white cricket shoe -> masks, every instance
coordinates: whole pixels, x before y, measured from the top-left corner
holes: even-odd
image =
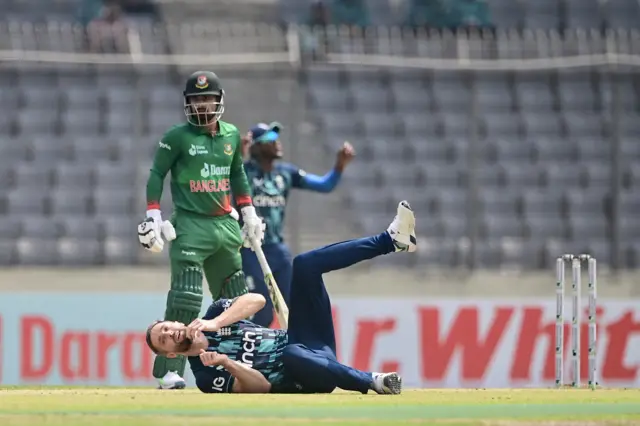
[[[165,374],[164,378],[158,379],[159,383],[158,389],[162,389],[166,390],[173,389],[184,389],[186,386],[186,381],[175,372],[170,371]]]
[[[400,394],[402,390],[402,380],[401,376],[394,372],[390,373],[372,373],[373,377],[373,381],[371,386],[374,391],[379,394]]]
[[[408,202],[403,200],[398,205],[397,214],[387,230],[393,240],[396,252],[406,251],[411,252],[415,252],[417,249],[417,240],[415,232],[415,216]]]

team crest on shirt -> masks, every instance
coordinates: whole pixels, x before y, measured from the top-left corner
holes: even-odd
[[[197,79],[195,86],[199,89],[204,89],[208,87],[209,86],[207,78],[205,75],[200,75],[202,76],[198,76]]]
[[[233,150],[231,144],[225,144],[224,147],[224,153],[228,155],[232,155],[233,154]]]

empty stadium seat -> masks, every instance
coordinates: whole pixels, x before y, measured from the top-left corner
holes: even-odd
[[[98,241],[79,238],[65,237],[57,241],[56,251],[58,256],[58,261],[61,265],[70,266],[94,266],[101,263],[100,243]]]
[[[65,188],[54,191],[50,193],[50,213],[60,215],[67,214],[79,216],[88,215],[91,211],[89,203],[89,193],[77,188]]]
[[[14,178],[15,187],[26,192],[26,190],[41,189],[49,187],[52,180],[52,167],[49,165],[41,165],[35,166],[28,163],[19,163],[13,168],[15,173]]]
[[[56,218],[60,231],[60,236],[63,237],[88,241],[98,240],[102,238],[103,234],[101,230],[100,223],[94,219],[84,214],[76,216],[72,216],[66,215]]]
[[[92,194],[93,204],[96,215],[100,216],[119,215],[129,215],[133,213],[133,196],[129,188],[109,189],[103,189],[97,188]]]
[[[36,237],[32,238],[28,238],[21,238],[16,241],[16,259],[18,265],[28,266],[35,265],[49,266],[57,264],[58,260],[57,245],[56,240],[46,240]]]
[[[600,7],[600,2],[597,0],[564,0],[564,24],[569,28],[589,29],[590,28],[601,28],[603,22],[602,18],[603,16]]]

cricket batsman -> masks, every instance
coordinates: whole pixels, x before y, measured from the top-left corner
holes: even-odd
[[[372,390],[380,394],[397,394],[401,392],[402,378],[396,373],[380,373],[360,371],[338,362],[336,356],[336,345],[330,300],[323,279],[323,274],[348,267],[362,261],[395,252],[414,252],[417,248],[414,214],[407,202],[403,201],[398,204],[397,214],[387,230],[377,235],[333,244],[296,256],[293,262],[288,330],[264,328],[245,319],[264,307],[265,297],[255,293],[246,294],[231,300],[227,299],[214,302],[202,319],[197,319],[188,324],[175,321],[156,321],[147,328],[146,341],[152,352],[172,358],[182,355],[187,356],[199,389],[206,393],[227,392],[232,393],[330,393],[336,388],[364,393]]]
[[[281,127],[280,123],[274,122],[270,124],[260,123],[254,126],[243,140],[243,149],[249,153],[249,159],[244,165],[252,191],[254,206],[266,225],[265,238],[262,248],[286,303],[289,304],[289,298],[292,269],[292,257],[283,237],[285,211],[289,195],[292,188],[300,189],[323,193],[331,193],[340,181],[342,173],[355,155],[355,149],[346,141],[338,152],[334,168],[322,176],[310,174],[292,164],[278,161],[283,157],[282,146],[279,139]],[[271,325],[273,320],[273,307],[260,265],[255,254],[251,249],[246,248],[241,250],[244,271],[250,291],[262,294],[267,301],[266,307],[256,313],[252,320],[256,324],[267,327]]]
[[[148,179],[146,195],[147,204],[146,219],[138,225],[139,242],[144,248],[154,253],[162,252],[164,248],[163,236],[170,244],[171,285],[168,294],[164,319],[189,324],[200,314],[203,297],[202,281],[206,278],[213,300],[236,297],[247,292],[240,251],[244,241],[249,246],[252,239],[263,241],[264,225],[252,204],[250,189],[244,169],[240,134],[235,126],[221,120],[224,110],[224,91],[216,74],[208,71],[197,71],[187,79],[184,94],[184,107],[187,123],[174,126],[164,134],[158,145]],[[181,389],[185,387],[184,374],[186,358],[157,356],[154,363],[153,374],[159,381],[161,389]],[[169,220],[163,220],[160,207],[164,178],[171,170],[171,190],[175,211]],[[242,213],[243,225],[242,231],[237,220],[231,216],[232,209],[230,199],[232,190],[238,208]]]

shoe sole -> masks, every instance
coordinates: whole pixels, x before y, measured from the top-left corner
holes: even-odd
[[[164,390],[178,390],[185,389],[186,387],[186,383],[184,382],[180,382],[175,384],[171,387],[165,387],[159,386],[159,388],[157,389]]]
[[[400,394],[402,390],[402,378],[397,374],[393,373],[385,377],[383,382],[384,386],[389,392],[391,394]]]
[[[399,203],[397,215],[400,216],[403,207],[407,211],[406,213],[411,216],[414,223],[413,229],[409,236],[410,244],[401,243],[394,240],[394,246],[401,251],[406,252],[415,252],[417,249],[417,239],[414,234],[415,230],[415,215],[409,203],[405,199]]]

